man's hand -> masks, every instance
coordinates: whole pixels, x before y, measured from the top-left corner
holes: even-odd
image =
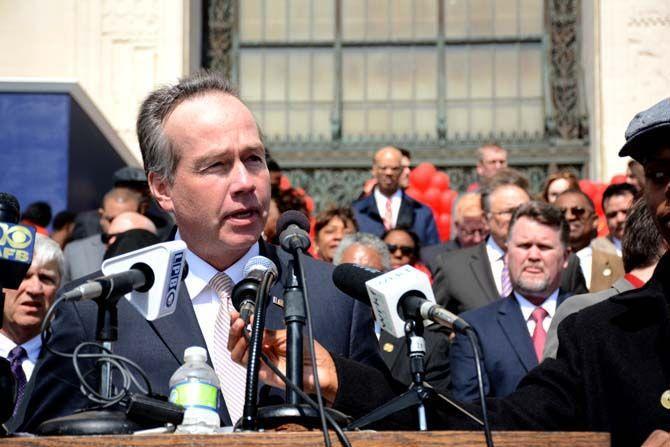
[[[660,430],[655,430],[645,441],[641,447],[670,447],[670,433]]]
[[[338,387],[338,382],[336,368],[330,353],[315,340],[315,347],[316,363],[320,385],[324,399],[330,403],[334,402]],[[286,357],[287,337],[286,330],[264,330],[262,350],[270,360],[282,373],[286,374]],[[231,312],[231,326],[229,334],[228,345],[233,360],[242,365],[246,366],[248,362],[248,344],[243,335],[244,323],[237,312]],[[303,360],[304,365],[303,372],[304,392],[313,393],[315,389],[314,378],[314,372],[311,365],[311,359],[307,346],[305,346]],[[284,388],[285,384],[281,380],[268,366],[261,362],[261,367],[259,371],[259,380],[277,388]]]

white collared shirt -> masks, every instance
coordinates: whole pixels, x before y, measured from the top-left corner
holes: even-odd
[[[395,228],[396,226],[402,199],[402,192],[399,188],[391,197],[392,223],[392,227]],[[373,192],[375,201],[380,215],[383,219],[385,215],[386,205],[388,197],[383,194],[379,191],[378,187],[375,187]]]
[[[504,266],[504,258],[505,252],[495,241],[490,235],[486,242],[486,250],[496,287],[499,295],[502,294],[502,281],[501,277]]]
[[[616,252],[619,257],[622,257],[622,242],[621,240],[614,237],[612,237],[612,242],[615,248],[616,248]]]
[[[537,307],[521,295],[514,290],[514,295],[520,306],[523,317],[526,322],[530,337],[532,337],[536,324],[535,320],[531,316],[532,313]],[[543,328],[548,331],[553,317],[556,311],[558,294],[558,288],[539,306],[540,307],[544,308],[547,314],[543,321]]]
[[[574,254],[579,258],[579,259],[582,272],[584,276],[587,289],[591,289],[590,288],[592,273],[592,255],[593,253],[591,245],[585,247]]]
[[[22,362],[22,367],[27,380],[29,380],[31,376],[40,353],[41,347],[42,345],[40,336],[39,335],[20,345],[26,350],[27,358]],[[0,332],[0,357],[7,358],[11,350],[17,346],[17,344],[11,340],[4,334]]]
[[[209,280],[219,272],[204,260],[188,249],[186,255],[189,271],[184,283],[191,298],[193,307],[204,339],[207,345],[207,349],[211,352],[216,320],[220,304],[220,299],[213,289],[209,286]],[[259,254],[259,244],[257,241],[241,258],[225,270],[235,284],[243,278],[244,268],[249,259]],[[180,235],[178,231],[174,240],[181,240]]]

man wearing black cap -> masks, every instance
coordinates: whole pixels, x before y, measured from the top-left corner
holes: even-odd
[[[661,259],[652,277],[644,287],[618,295],[565,318],[558,328],[559,348],[556,359],[547,359],[525,377],[515,392],[506,398],[488,400],[490,420],[495,429],[606,431],[612,433],[612,445],[640,445],[647,439],[645,446],[669,445],[670,435],[657,429],[667,430],[670,426],[670,280],[670,254],[666,253]],[[636,115],[626,131],[626,143],[618,155],[634,157],[645,167],[645,196],[657,226],[664,239],[670,243],[670,100],[667,99]],[[317,348],[317,362],[324,397],[337,409],[355,416],[360,416],[396,396],[403,388],[380,373]],[[433,428],[480,428],[451,408],[433,408],[429,419]],[[239,319],[232,325],[230,341],[234,358],[242,362],[245,342],[240,336],[244,325]],[[413,418],[409,412],[394,418],[393,423],[411,427]],[[277,380],[267,369],[260,375],[266,384]],[[273,347],[279,346],[283,335],[270,333],[264,341],[277,340]]]

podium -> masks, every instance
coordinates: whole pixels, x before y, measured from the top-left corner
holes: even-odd
[[[67,437],[20,437],[0,439],[0,444],[9,447],[60,447],[64,445],[75,447],[102,447],[121,446],[154,447],[162,446],[245,447],[252,446],[271,447],[288,446],[297,447],[323,445],[323,434],[317,431],[304,432],[294,432],[232,433],[212,435],[142,435]],[[483,432],[464,431],[391,432],[358,431],[346,433],[353,447],[411,447],[486,446]],[[537,446],[569,447],[576,446],[591,447],[610,446],[610,433],[576,432],[545,432],[493,431],[493,440],[497,447]],[[331,439],[335,447],[340,445],[336,435],[331,431]]]

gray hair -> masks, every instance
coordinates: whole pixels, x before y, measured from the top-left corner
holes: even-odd
[[[65,274],[65,261],[63,252],[58,243],[48,237],[38,233],[36,235],[32,261],[32,265],[41,268],[50,263],[55,262],[57,267],[57,271],[59,275],[58,284],[59,285]]]
[[[239,99],[237,92],[229,81],[218,73],[203,71],[181,79],[176,85],[162,87],[150,93],[141,106],[137,121],[137,134],[146,173],[154,172],[172,184],[174,179],[174,173],[179,161],[179,155],[165,134],[163,127],[165,120],[174,109],[183,101],[193,97],[199,96],[207,92],[218,91]]]
[[[378,237],[367,233],[366,233],[358,232],[353,234],[349,234],[343,237],[333,256],[333,264],[338,265],[342,263],[342,257],[344,252],[352,245],[358,245],[370,248],[379,254],[383,268],[386,271],[391,270],[391,255],[385,243]]]

